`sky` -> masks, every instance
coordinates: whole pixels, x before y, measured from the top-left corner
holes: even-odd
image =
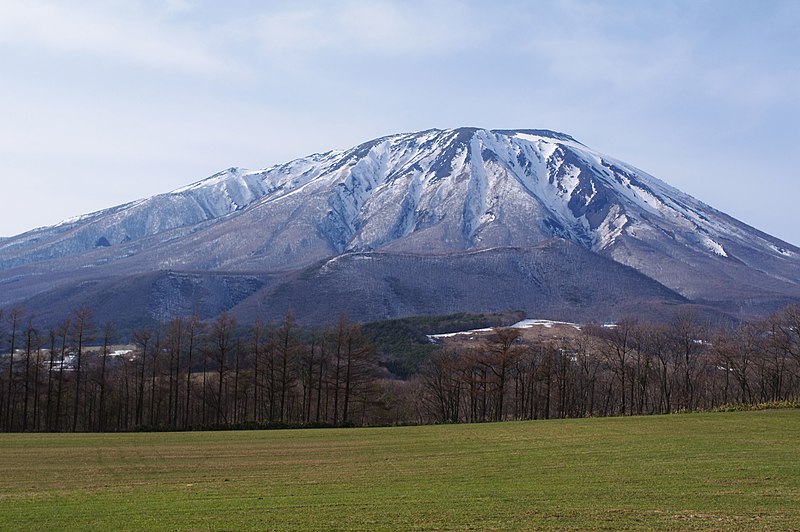
[[[800,246],[800,89],[800,2],[773,0],[578,1],[334,0],[323,1],[109,0],[0,0],[0,236],[9,236],[75,216],[178,188],[229,167],[263,168],[309,154],[350,147],[379,136],[426,129],[468,126],[503,129],[544,128],[568,133],[590,147],[634,165],[714,207],[779,238]]]

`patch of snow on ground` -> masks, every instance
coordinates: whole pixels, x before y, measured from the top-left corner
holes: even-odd
[[[784,256],[790,257],[794,256],[794,253],[782,247],[777,247],[779,246],[771,245],[772,249],[777,252]]]
[[[469,330],[450,333],[445,333],[439,334],[427,335],[427,337],[430,341],[434,342],[439,339],[444,338],[448,338],[460,335],[465,335],[478,333],[485,332],[490,332],[494,330],[494,327],[487,328],[475,329]]]
[[[706,237],[703,242],[706,248],[714,253],[723,257],[728,257],[728,256],[723,247],[717,242],[710,238]]]
[[[640,206],[646,210],[649,210],[655,212],[661,211],[664,207],[663,203],[649,191],[638,186],[632,185],[635,192],[635,198]]]
[[[529,328],[537,326],[542,326],[546,328],[551,328],[557,325],[562,325],[574,327],[575,329],[580,330],[580,325],[570,322],[536,319],[526,319],[509,326],[512,328],[516,328],[520,329]]]
[[[568,165],[563,176],[559,180],[560,190],[556,193],[560,196],[566,196],[567,198],[571,197],[574,190],[580,183],[580,169],[572,165]]]
[[[319,274],[327,274],[331,270],[331,266],[340,259],[345,257],[348,255],[342,254],[334,257],[328,260],[319,270]]]
[[[565,145],[570,147],[577,148],[578,146],[576,143],[555,138],[531,134],[525,133],[515,133],[514,138],[523,140],[535,145],[537,149],[541,152],[545,159],[550,158],[559,145]]]
[[[597,249],[602,249],[613,243],[617,237],[621,235],[628,221],[627,216],[621,212],[619,205],[614,204],[609,213],[596,231],[597,235]]]
[[[580,331],[580,325],[570,322],[539,319],[526,319],[509,326],[509,328],[524,329],[540,326],[547,328],[551,328],[557,325],[571,326]],[[449,333],[427,335],[427,338],[433,343],[442,338],[449,338],[461,335],[469,335],[479,333],[490,332],[498,328],[504,327],[490,327],[486,328],[474,329]]]

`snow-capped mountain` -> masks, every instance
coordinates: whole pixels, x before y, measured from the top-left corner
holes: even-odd
[[[346,253],[455,254],[507,246],[525,248],[557,237],[631,267],[686,298],[734,312],[744,306],[768,308],[800,296],[800,250],[733,219],[632,166],[592,150],[568,135],[545,130],[490,130],[465,128],[392,135],[346,150],[314,155],[254,172],[234,167],[176,191],[83,216],[0,241],[0,274],[7,284],[3,305],[82,280],[166,270],[270,273],[301,269]]]

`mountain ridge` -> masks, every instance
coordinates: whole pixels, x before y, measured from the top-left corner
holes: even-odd
[[[744,224],[639,169],[587,147],[568,134],[547,130],[458,128],[387,135],[348,149],[315,154],[255,171],[232,167],[170,192],[116,206],[0,240],[0,305],[7,305],[87,279],[142,274],[155,271],[177,270],[225,273],[298,271],[341,254],[363,252],[447,256],[500,247],[526,248],[554,238],[567,240],[637,271],[688,299],[723,308],[747,308],[748,302],[800,298],[800,249]]]

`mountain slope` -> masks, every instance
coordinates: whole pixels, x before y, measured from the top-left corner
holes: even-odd
[[[526,248],[554,238],[569,240],[585,249],[631,267],[686,298],[736,313],[762,313],[800,296],[800,250],[721,213],[640,170],[590,149],[567,135],[544,130],[487,130],[464,128],[395,135],[377,139],[348,150],[315,155],[255,172],[232,168],[176,191],[92,214],[0,241],[0,306],[90,280],[141,275],[164,269],[217,272],[285,272],[301,269],[344,253],[383,252],[393,254],[441,255],[504,247]]]
[[[632,269],[600,256],[564,239],[552,239],[534,246],[519,248],[506,247],[446,255],[424,255],[376,252],[346,253],[284,278],[260,290],[237,306],[234,310],[247,321],[265,316],[279,318],[290,309],[309,322],[323,323],[342,313],[367,321],[375,321],[405,316],[492,312],[519,310],[530,316],[548,316],[560,319],[592,320],[603,316],[613,320],[637,313],[642,315],[666,317],[679,305],[687,304],[686,299]]]
[[[149,322],[194,314],[208,317],[227,311],[236,314],[243,322],[280,320],[291,309],[302,322],[322,325],[342,313],[365,322],[407,316],[520,310],[526,315],[544,315],[559,319],[617,319],[630,315],[666,318],[677,306],[688,304],[686,299],[636,271],[562,239],[553,239],[524,249],[507,247],[444,255],[423,255],[377,252],[346,253],[297,271],[272,274],[167,271],[91,280],[60,287],[33,297],[27,304],[39,310],[37,317],[48,322],[56,322],[79,305],[90,305],[99,315],[114,315],[118,329],[130,331]]]

